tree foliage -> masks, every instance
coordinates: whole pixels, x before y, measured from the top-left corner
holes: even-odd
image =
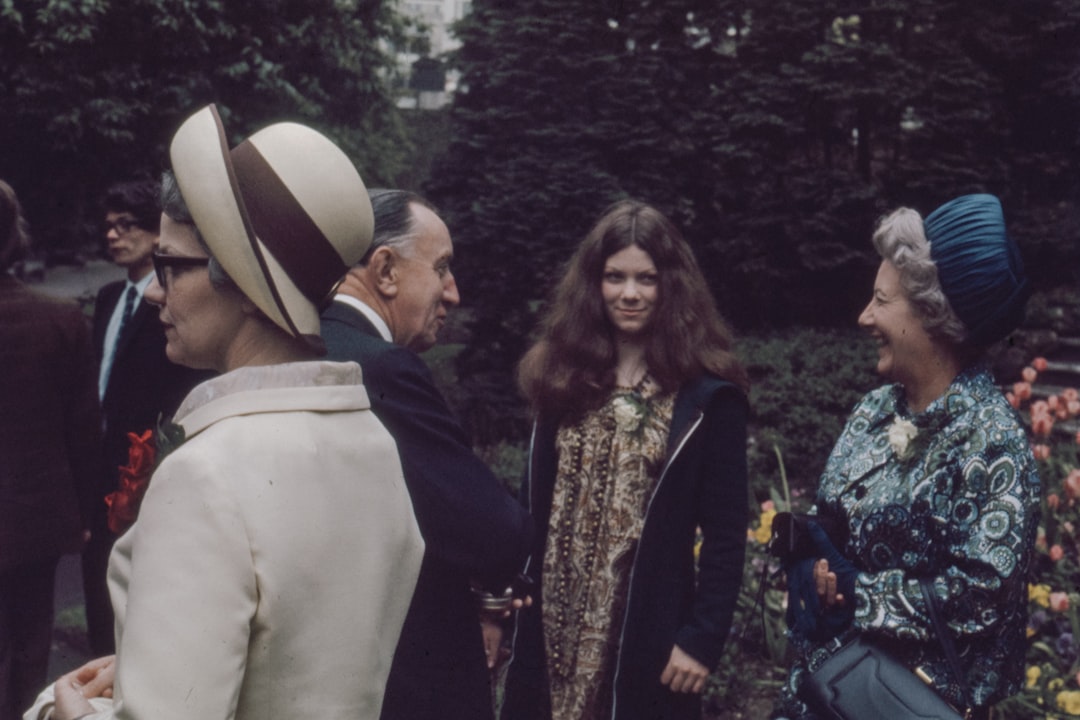
[[[515,431],[489,422],[516,402],[509,373],[525,347],[539,306],[566,258],[607,203],[628,195],[648,200],[675,219],[694,248],[725,314],[744,330],[793,324],[850,325],[868,295],[876,261],[868,241],[876,217],[904,203],[926,213],[958,193],[987,190],[1001,196],[1036,283],[1076,282],[1080,259],[1080,6],[1073,0],[1010,0],[983,4],[957,0],[781,0],[765,3],[738,0],[474,0],[474,13],[459,26],[463,45],[454,59],[463,81],[450,112],[451,140],[426,189],[448,216],[460,259],[455,270],[476,318],[476,340],[461,357],[461,375],[474,384],[477,407],[467,410],[481,440]]]
[[[383,78],[393,63],[385,48],[402,39],[403,27],[388,1],[371,0],[0,0],[0,174],[14,185],[25,203],[38,241],[46,245],[74,244],[91,236],[100,212],[95,204],[102,188],[110,182],[138,174],[156,175],[165,165],[168,139],[186,116],[207,103],[216,102],[234,142],[269,122],[288,119],[307,123],[334,138],[351,156],[369,184],[393,183],[404,168],[408,142]]]

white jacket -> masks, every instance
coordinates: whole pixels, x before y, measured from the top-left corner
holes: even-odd
[[[311,362],[239,369],[195,387],[176,413],[188,439],[160,463],[152,478],[135,525],[118,540],[110,560],[109,584],[117,621],[117,671],[113,702],[90,719],[123,718],[134,720],[377,719],[393,654],[420,568],[423,544],[406,490],[394,441],[370,411],[358,364]]]

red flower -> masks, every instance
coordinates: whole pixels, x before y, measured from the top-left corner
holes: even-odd
[[[1021,381],[1013,384],[1013,393],[1021,401],[1029,399],[1032,394],[1031,384],[1027,382]]]
[[[157,453],[151,429],[141,434],[127,433],[130,444],[128,465],[119,468],[120,476],[118,489],[104,498],[108,509],[108,528],[118,535],[123,533],[135,522],[142,498],[148,486],[155,464]]]
[[[1071,499],[1075,499],[1080,497],[1080,469],[1073,469],[1066,477],[1063,484],[1066,495]]]

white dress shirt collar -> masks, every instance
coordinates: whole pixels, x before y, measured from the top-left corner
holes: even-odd
[[[388,342],[394,342],[388,325],[378,313],[368,305],[355,297],[340,293],[335,295],[334,301],[345,304],[355,309],[367,318],[372,324],[383,339]]]

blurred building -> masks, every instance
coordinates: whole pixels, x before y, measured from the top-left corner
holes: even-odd
[[[398,105],[403,108],[436,109],[447,103],[456,86],[456,77],[446,71],[443,56],[460,45],[452,31],[452,24],[463,17],[471,11],[471,0],[399,0],[399,11],[415,23],[412,46],[399,54],[400,72],[406,80],[400,90]]]

